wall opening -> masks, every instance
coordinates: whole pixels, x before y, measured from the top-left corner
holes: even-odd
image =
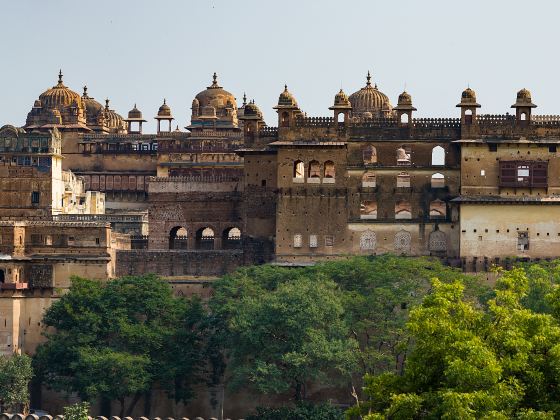
[[[293,173],[293,178],[300,179],[304,179],[305,173],[305,166],[303,161],[299,160],[298,160],[294,162]]]
[[[333,161],[326,161],[324,164],[324,178],[329,178],[334,179],[335,177],[335,165]]]
[[[439,173],[436,173],[431,176],[431,187],[434,188],[441,188],[445,187],[445,178],[443,174]]]
[[[439,146],[435,146],[432,150],[432,165],[435,166],[444,166],[445,164],[445,151],[443,147]]]
[[[308,178],[320,178],[321,173],[321,169],[320,164],[318,161],[314,160],[309,163],[309,171]]]
[[[214,250],[214,241],[215,237],[214,230],[208,226],[204,228],[200,228],[196,233],[196,248],[202,250]]]
[[[222,237],[222,245],[223,249],[236,249],[241,248],[241,230],[236,227],[231,227],[224,230]]]
[[[181,226],[177,226],[170,230],[169,239],[169,249],[188,249],[188,241],[187,235],[188,237],[187,229]]]
[[[363,162],[365,165],[377,163],[377,155],[376,148],[373,146],[366,146],[362,151],[363,158]]]

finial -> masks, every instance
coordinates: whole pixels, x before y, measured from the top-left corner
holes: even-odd
[[[374,88],[375,89],[377,90],[378,88],[377,83],[375,83]]]
[[[287,84],[285,84],[285,92],[287,92],[288,91],[287,86]]]
[[[166,98],[164,98],[163,105],[166,105]]]
[[[243,100],[243,105],[244,107],[247,103],[246,101],[247,99],[246,94],[244,91]]]
[[[212,84],[213,86],[217,86],[217,76],[216,72],[214,72],[213,77],[213,82]]]
[[[109,108],[109,98],[106,98],[105,103],[106,103],[105,108],[108,112]]]
[[[63,76],[62,71],[60,68],[59,73],[58,77],[59,77],[58,83],[61,84],[63,83]]]
[[[366,76],[367,81],[366,86],[371,86],[371,75],[369,70],[368,69],[367,78]]]
[[[86,85],[84,86],[83,87],[83,97],[87,98],[88,97],[87,92],[87,85]]]

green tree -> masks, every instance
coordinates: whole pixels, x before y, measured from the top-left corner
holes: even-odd
[[[353,409],[348,414],[369,413],[368,419],[387,418],[396,419],[425,418],[462,419],[553,418],[560,415],[559,391],[560,371],[560,325],[552,315],[535,312],[525,307],[524,303],[530,291],[530,283],[525,270],[519,268],[502,274],[497,283],[494,298],[489,300],[487,307],[465,296],[462,282],[446,284],[434,279],[433,289],[420,306],[411,311],[408,328],[414,343],[402,377],[394,374],[367,375],[365,391],[369,399]],[[549,298],[550,302],[557,301],[552,293]]]
[[[306,395],[306,388],[310,382],[320,382],[325,380],[329,371],[346,378],[352,372],[355,361],[356,342],[350,336],[344,317],[344,309],[335,283],[327,279],[301,277],[294,271],[266,267],[256,270],[264,276],[253,276],[255,269],[249,269],[237,274],[237,280],[234,286],[231,281],[224,280],[217,282],[215,296],[211,303],[214,312],[222,315],[226,323],[226,331],[220,335],[226,342],[229,372],[231,373],[230,384],[233,388],[249,385],[261,393],[281,393],[293,389],[296,400],[303,400]]]
[[[80,402],[70,406],[64,407],[63,414],[65,420],[89,420],[89,402]]]
[[[44,318],[44,326],[55,328],[53,332],[46,332],[47,342],[39,347],[35,359],[35,365],[45,383],[57,390],[75,392],[84,400],[90,401],[97,398],[120,401],[121,405],[120,415],[129,414],[142,395],[157,386],[164,389],[177,400],[186,401],[193,396],[192,385],[200,380],[204,369],[203,340],[204,311],[199,301],[174,298],[170,285],[154,276],[125,277],[104,283],[80,278],[74,278],[69,292],[48,309]],[[126,397],[132,397],[128,408],[124,403]]]
[[[0,402],[2,411],[10,411],[27,412],[29,407],[29,383],[33,376],[33,371],[30,357],[24,354],[14,354],[10,356],[0,355]]]

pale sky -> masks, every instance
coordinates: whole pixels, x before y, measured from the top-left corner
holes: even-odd
[[[364,85],[367,71],[372,70],[373,79],[394,105],[405,86],[418,110],[417,116],[440,117],[459,116],[457,105],[462,90],[468,85],[476,91],[482,113],[508,113],[518,90],[525,87],[532,91],[537,114],[560,114],[558,78],[560,26],[558,22],[560,3],[553,0],[384,0],[281,0],[150,0],[0,0],[0,33],[1,61],[0,126],[6,123],[22,125],[38,94],[56,84],[58,70],[62,67],[65,85],[81,94],[83,85],[87,84],[89,94],[101,102],[109,96],[113,108],[124,117],[136,102],[149,121],[145,133],[156,129],[153,118],[165,97],[181,128],[189,123],[192,98],[210,84],[212,72],[217,71],[221,85],[236,96],[239,106],[244,92],[260,106],[269,125],[278,125],[273,108],[285,82],[308,116],[330,116],[329,107],[341,86],[348,95]]]

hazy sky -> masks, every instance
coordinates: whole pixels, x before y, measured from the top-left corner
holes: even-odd
[[[65,0],[0,0],[1,91],[0,96],[0,123],[24,124],[26,115],[39,94],[56,83],[59,67],[63,70],[65,84],[80,94],[85,83],[90,95],[101,101],[108,96],[114,109],[124,116],[136,102],[150,122],[146,131],[155,130],[154,117],[165,96],[181,128],[188,124],[192,98],[210,84],[212,72],[217,71],[221,85],[236,96],[240,105],[244,90],[260,106],[269,125],[277,125],[274,107],[285,82],[309,116],[327,116],[335,94],[342,87],[349,94],[364,86],[367,71],[372,70],[374,80],[395,106],[399,94],[406,85],[420,116],[458,116],[457,104],[462,90],[469,84],[476,92],[483,113],[506,113],[514,102],[517,90],[524,87],[530,89],[539,114],[560,113],[558,78],[559,74],[559,1],[519,0],[344,0],[236,0],[105,0],[87,1]]]

